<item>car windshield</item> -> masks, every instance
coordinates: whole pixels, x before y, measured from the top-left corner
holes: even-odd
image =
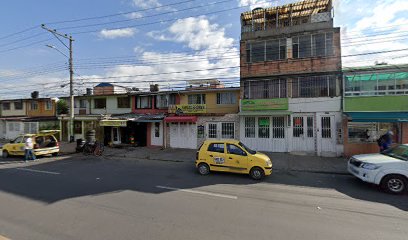
[[[383,155],[385,155],[396,158],[401,160],[408,161],[408,146],[402,145],[400,145],[393,148],[391,148],[382,152]]]
[[[243,148],[248,152],[251,154],[256,154],[256,151],[253,150],[246,146],[241,142],[239,142],[239,145]]]

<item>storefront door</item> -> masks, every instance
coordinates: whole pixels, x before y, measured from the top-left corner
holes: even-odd
[[[120,129],[117,127],[112,127],[112,143],[115,144],[120,144],[121,142],[121,138]]]
[[[315,152],[315,132],[314,115],[294,115],[292,118],[293,127],[292,132],[292,151],[307,152]]]
[[[322,155],[327,156],[336,155],[336,148],[335,123],[335,119],[333,115],[325,115],[319,117],[320,124],[319,122],[318,126],[320,126],[318,139],[319,141],[319,154],[317,155]]]

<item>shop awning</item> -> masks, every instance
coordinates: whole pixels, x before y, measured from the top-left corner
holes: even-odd
[[[145,116],[141,116],[133,121],[138,122],[144,122],[148,123],[161,122],[163,121],[164,117],[163,115],[157,116],[151,116],[147,115]]]
[[[408,122],[408,112],[345,112],[345,113],[352,122]]]
[[[243,116],[278,116],[289,115],[293,113],[290,111],[241,111],[243,112],[239,112],[238,115]]]
[[[101,120],[99,123],[100,126],[104,126],[117,127],[126,127],[127,125],[127,120]]]
[[[194,123],[197,122],[197,116],[170,116],[172,117],[167,117],[163,120],[168,123],[169,122],[190,122]]]

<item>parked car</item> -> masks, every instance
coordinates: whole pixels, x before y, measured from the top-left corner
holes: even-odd
[[[2,150],[2,155],[4,159],[10,156],[25,156],[25,142],[28,137],[32,137],[34,148],[34,154],[37,156],[52,154],[54,156],[58,155],[59,151],[59,143],[57,139],[54,134],[59,131],[55,130],[49,130],[45,131],[41,131],[36,134],[26,134],[19,136],[15,139],[10,141],[10,143],[4,144]]]
[[[248,174],[255,180],[259,180],[266,176],[270,175],[272,171],[272,162],[269,157],[262,153],[252,150],[237,140],[206,140],[197,151],[195,165],[201,175],[206,175],[210,173],[210,171],[231,172],[235,173]]]
[[[348,163],[348,171],[355,176],[366,182],[375,184],[381,186],[381,188],[390,193],[400,194],[407,190],[408,178],[408,144],[403,145],[399,145],[377,154],[368,154],[358,155],[351,157]]]

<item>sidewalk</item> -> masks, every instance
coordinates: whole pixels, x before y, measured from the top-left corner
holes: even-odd
[[[292,171],[300,171],[309,172],[326,173],[347,174],[347,160],[343,158],[322,157],[314,156],[302,156],[285,153],[271,153],[265,152],[272,160],[274,170],[287,172]],[[135,159],[146,159],[162,161],[181,162],[189,162],[193,163],[195,160],[196,150],[188,149],[164,149],[156,148],[138,147],[116,148],[105,147],[104,156],[109,157],[125,158],[130,160]],[[62,155],[64,155],[75,152],[75,143],[62,143],[60,148]]]

